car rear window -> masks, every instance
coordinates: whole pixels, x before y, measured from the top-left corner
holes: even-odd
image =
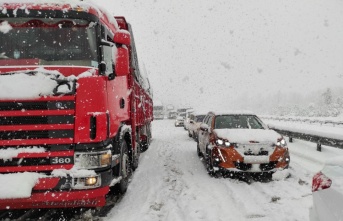
[[[196,122],[202,122],[206,115],[197,115],[196,118]]]

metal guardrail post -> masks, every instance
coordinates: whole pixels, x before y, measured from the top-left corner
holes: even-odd
[[[317,151],[321,152],[321,144],[320,139],[317,143]]]

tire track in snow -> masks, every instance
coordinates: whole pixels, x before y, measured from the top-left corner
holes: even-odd
[[[168,199],[164,201],[164,206],[160,211],[164,218],[163,220],[207,220],[226,220],[230,217],[240,217],[236,212],[236,207],[230,202],[230,198],[226,197],[222,201],[223,195],[226,195],[224,187],[217,188],[217,185],[213,185],[213,181],[217,182],[218,180],[211,178],[207,173],[203,164],[196,155],[196,145],[194,141],[188,137],[186,132],[181,128],[170,127],[170,134],[166,133],[160,139],[159,143],[163,143],[164,148],[159,149],[159,155],[164,161],[165,172],[164,181],[166,182],[165,191],[169,191],[167,195]]]
[[[254,182],[250,185],[236,180],[231,180],[227,185],[233,199],[237,203],[241,209],[242,213],[244,213],[247,220],[261,220],[265,221],[270,220],[308,220],[308,209],[312,202],[311,189],[308,176],[305,170],[294,163],[290,164],[296,167],[290,169],[291,177],[283,180],[266,182]],[[299,212],[299,208],[303,208],[303,210]]]

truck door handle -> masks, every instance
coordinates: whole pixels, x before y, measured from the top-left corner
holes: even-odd
[[[124,98],[121,98],[120,101],[120,107],[122,110],[125,106],[125,102]]]

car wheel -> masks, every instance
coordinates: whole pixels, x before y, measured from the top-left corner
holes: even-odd
[[[198,141],[197,143],[197,154],[200,158],[202,155],[202,154],[200,150],[199,143]]]
[[[191,137],[192,137],[192,135],[188,130],[188,136]]]
[[[212,177],[218,178],[221,177],[221,172],[219,170],[215,170],[213,164],[211,151],[206,148],[206,154],[207,156],[205,158],[206,163],[206,167],[208,174]]]

